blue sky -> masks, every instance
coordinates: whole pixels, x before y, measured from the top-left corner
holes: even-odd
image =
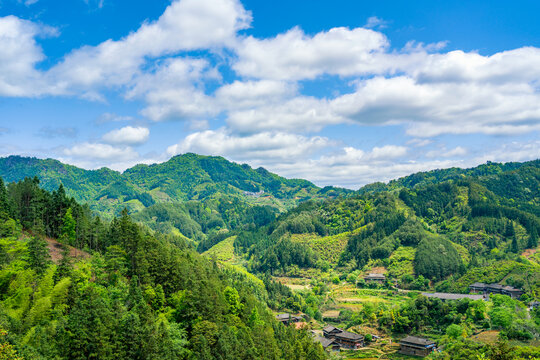
[[[369,1],[347,0],[276,1],[198,0],[156,1],[72,0],[64,2],[43,0],[0,0],[0,156],[15,154],[54,158],[86,168],[110,167],[120,171],[135,164],[159,162],[185,152],[224,156],[232,161],[265,167],[283,176],[306,178],[320,185],[336,185],[354,188],[375,181],[384,181],[418,171],[455,166],[470,167],[488,161],[522,161],[540,158],[540,25],[536,19],[540,6],[535,0],[510,3],[505,1]]]

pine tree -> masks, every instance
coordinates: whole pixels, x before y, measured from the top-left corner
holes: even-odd
[[[47,268],[50,262],[50,256],[48,248],[46,241],[39,237],[35,236],[36,237],[32,237],[28,243],[29,261],[30,267],[35,270],[38,275],[43,274]]]
[[[512,237],[511,250],[514,253],[518,253],[519,251],[519,247],[516,235],[514,233],[513,239]]]
[[[71,276],[73,268],[72,259],[69,248],[66,244],[62,244],[62,257],[57,267],[55,275],[55,282],[56,282],[63,278]]]
[[[61,233],[63,242],[64,242],[70,245],[75,245],[76,235],[76,223],[72,215],[72,209],[68,208],[63,218],[63,224]]]
[[[0,220],[4,220],[8,218],[10,213],[10,208],[8,200],[7,191],[2,178],[0,176]]]
[[[538,245],[538,233],[536,227],[533,227],[530,233],[530,234],[527,245],[528,248],[536,248]]]

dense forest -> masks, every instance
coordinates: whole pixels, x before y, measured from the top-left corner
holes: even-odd
[[[67,194],[81,203],[87,204],[104,218],[111,219],[116,216],[126,207],[130,213],[138,212],[157,204],[177,204],[192,200],[204,203],[204,207],[220,216],[224,213],[216,208],[216,203],[222,204],[229,201],[240,202],[244,204],[267,205],[282,211],[293,207],[303,200],[332,197],[353,192],[345,189],[331,187],[319,188],[308,181],[299,179],[286,179],[261,168],[253,169],[246,164],[236,164],[221,157],[203,156],[189,153],[176,156],[164,163],[149,165],[140,164],[121,173],[105,168],[97,170],[86,170],[51,159],[40,159],[15,156],[0,158],[0,176],[7,182],[17,182],[27,178],[38,177],[44,190],[55,191],[62,183]],[[149,212],[161,211],[157,208]]]
[[[216,263],[197,254],[183,238],[152,233],[132,220],[126,211],[109,222],[103,221],[66,194],[62,186],[51,193],[41,189],[37,178],[28,178],[5,187],[0,179],[0,323],[4,344],[0,356],[20,356],[26,359],[324,359],[325,355],[320,345],[314,343],[306,331],[298,331],[278,323],[266,304],[273,301],[274,290],[268,291],[265,285],[232,268],[221,267]]]
[[[540,311],[530,305],[540,297],[540,255],[537,251],[540,231],[540,161],[501,164],[489,163],[470,169],[447,169],[415,174],[386,184],[376,183],[355,191],[332,188],[321,189],[303,180],[286,180],[268,172],[216,158],[187,154],[158,165],[138,165],[122,174],[106,169],[87,171],[54,161],[12,157],[0,160],[0,173],[9,175],[7,186],[0,182],[0,323],[4,344],[24,358],[49,359],[117,358],[202,359],[312,359],[350,355],[326,354],[308,331],[283,326],[273,319],[276,312],[301,314],[308,330],[319,330],[328,322],[372,338],[372,333],[393,340],[412,333],[437,339],[441,351],[430,358],[469,359],[472,353],[495,359],[532,358],[540,356],[537,344],[540,333]],[[470,284],[478,282],[516,287],[524,291],[518,299],[494,294],[488,301],[465,299],[447,302],[424,296],[422,292],[468,293]],[[392,357],[396,350],[386,339],[372,346]],[[371,272],[385,274],[385,280],[379,284],[363,280]],[[495,333],[498,342],[481,342],[474,336]]]

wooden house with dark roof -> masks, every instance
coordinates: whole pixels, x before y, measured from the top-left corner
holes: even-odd
[[[386,276],[383,274],[375,273],[371,273],[364,277],[364,281],[369,282],[375,282],[384,283],[386,279]]]
[[[338,351],[340,350],[340,346],[336,341],[335,339],[330,339],[318,336],[316,336],[315,340],[320,343],[324,350],[331,350]]]
[[[433,293],[422,292],[422,296],[423,295],[430,298],[438,298],[442,300],[442,301],[453,300],[459,300],[465,298],[467,298],[473,300],[486,300],[486,296],[482,295],[461,294],[451,293],[441,293],[437,292]]]
[[[477,282],[469,285],[470,292],[474,293],[493,294],[500,294],[507,295],[515,299],[520,297],[524,293],[523,290],[509,286],[504,286],[496,283],[490,284],[486,284]]]
[[[346,331],[343,331],[335,335],[335,341],[342,347],[347,349],[351,349],[355,350],[364,347],[364,338],[362,335]]]
[[[296,323],[303,320],[303,318],[299,316],[295,316],[288,313],[283,313],[285,314],[280,314],[276,315],[276,319],[285,325],[288,325],[292,323]]]
[[[502,288],[502,294],[507,295],[515,299],[519,298],[524,293],[523,290],[510,286],[506,286]]]
[[[478,282],[472,283],[469,287],[471,293],[484,293],[486,286],[486,284]]]
[[[323,330],[323,334],[325,338],[335,340],[335,343],[340,345],[340,347],[347,349],[357,349],[364,346],[364,337],[361,335],[343,330],[332,326],[326,326]]]
[[[428,339],[412,336],[408,336],[400,341],[400,348],[398,352],[401,354],[412,356],[421,356],[423,357],[428,355],[434,350],[436,346],[435,342]]]

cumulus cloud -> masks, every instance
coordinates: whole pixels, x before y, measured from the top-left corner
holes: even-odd
[[[501,162],[516,161],[524,161],[534,159],[540,159],[540,140],[525,142],[511,142],[502,144],[495,149],[486,151],[486,152],[476,157],[476,161],[482,162],[491,161]]]
[[[263,106],[279,104],[286,100],[298,96],[298,86],[294,83],[282,81],[267,80],[249,81],[241,81],[237,80],[232,83],[224,85],[217,89],[215,96],[221,108],[227,110],[236,110],[257,108]]]
[[[346,28],[334,28],[326,32],[319,33],[312,37],[306,35],[300,28],[294,28],[285,33],[269,39],[259,39],[252,37],[247,37],[237,46],[238,60],[232,67],[241,75],[259,78],[286,79],[287,80],[312,79],[325,73],[340,75],[349,75],[367,73],[374,71],[381,71],[381,66],[377,62],[377,54],[382,53],[389,45],[388,41],[383,34],[369,29],[357,28],[351,30]]]
[[[386,145],[382,147],[375,147],[367,151],[351,147],[345,147],[336,153],[312,159],[290,163],[268,164],[266,168],[288,177],[297,177],[309,179],[320,186],[332,185],[355,189],[375,181],[386,181],[420,171],[455,166],[463,166],[463,161],[455,160],[443,160],[414,161],[404,158],[408,148],[394,145]]]
[[[251,15],[238,0],[178,0],[172,2],[157,20],[145,22],[135,31],[119,39],[110,39],[95,46],[84,46],[70,52],[48,70],[38,69],[45,58],[38,37],[57,35],[57,30],[11,16],[0,18],[0,96],[32,97],[50,95],[74,96],[106,103],[109,91],[130,100],[142,102],[141,116],[154,121],[177,120],[189,121],[200,129],[166,150],[169,155],[190,151],[215,155],[266,166],[284,175],[310,178],[321,184],[335,184],[338,177],[343,185],[357,186],[371,179],[384,180],[435,167],[458,166],[484,160],[470,147],[460,146],[450,149],[436,144],[436,137],[443,134],[517,135],[540,132],[540,48],[526,47],[485,55],[457,50],[444,53],[445,41],[427,45],[410,40],[402,49],[395,49],[380,30],[386,25],[382,19],[371,17],[363,28],[335,28],[308,35],[298,26],[276,36],[262,39],[238,32],[251,26]],[[146,127],[127,126],[107,133],[99,142],[80,143],[62,151],[67,160],[81,164],[113,164],[118,168],[143,159],[131,146],[144,143],[150,134]],[[333,141],[324,135],[325,128],[344,124],[361,127],[398,125],[402,135],[414,137],[406,146],[388,145],[362,149]],[[524,160],[539,156],[537,143],[511,143],[496,151],[485,151],[486,160]],[[314,96],[305,89],[329,80],[341,83],[341,92]],[[103,115],[97,122],[130,121],[135,119],[110,112]],[[65,136],[70,133],[44,127],[49,136]]]
[[[152,72],[140,75],[126,95],[128,99],[143,98],[148,106],[142,111],[143,115],[155,121],[174,119],[185,119],[190,120],[217,114],[218,108],[214,102],[204,91],[204,87],[201,81],[205,79],[219,79],[219,75],[209,64],[206,60],[185,58],[166,59],[154,68]]]
[[[137,145],[147,142],[150,132],[148,128],[142,127],[137,127],[127,126],[122,128],[110,131],[103,136],[103,140],[107,143],[113,144],[132,145]]]
[[[129,82],[137,74],[147,58],[156,58],[161,56],[170,55],[183,51],[212,48],[221,48],[234,41],[237,31],[248,27],[251,21],[251,17],[238,0],[181,0],[171,3],[157,21],[144,23],[138,30],[119,40],[108,40],[96,46],[85,46],[68,54],[62,62],[50,71],[67,86],[80,86],[85,88],[91,86],[108,86],[123,85]]]
[[[208,155],[216,155],[225,156],[231,159],[243,161],[250,160],[255,163],[263,161],[264,163],[275,162],[283,162],[296,161],[301,158],[308,156],[318,150],[327,146],[331,143],[327,138],[321,137],[308,137],[287,133],[273,132],[275,133],[263,132],[246,136],[239,136],[232,134],[225,129],[209,130],[191,134],[178,144],[170,146],[167,150],[168,155],[174,155],[189,152],[193,152]]]
[[[52,34],[50,29],[26,20],[23,20],[14,16],[0,17],[0,62],[0,96],[37,96],[47,91],[54,92],[54,88],[44,89],[48,87],[41,75],[41,73],[34,67],[45,58],[41,48],[34,39],[38,36]]]
[[[101,161],[102,160],[125,161],[138,158],[138,154],[130,147],[116,147],[108,144],[84,142],[84,143],[77,144],[70,148],[64,149],[63,154],[76,159]]]

